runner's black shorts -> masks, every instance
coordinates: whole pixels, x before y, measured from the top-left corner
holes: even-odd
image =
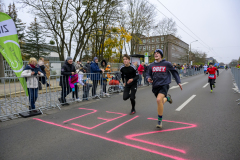
[[[167,94],[169,89],[169,85],[168,84],[166,85],[161,86],[154,88],[152,88],[152,91],[156,97],[157,97],[159,93],[166,95],[164,96],[167,97]]]
[[[208,82],[213,85],[214,85],[215,81],[215,79],[208,79]]]

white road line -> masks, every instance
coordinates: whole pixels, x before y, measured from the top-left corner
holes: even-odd
[[[189,99],[185,101],[182,105],[177,108],[176,111],[179,111],[189,103],[196,95],[192,95]]]
[[[208,83],[204,85],[203,88],[204,88],[210,83]]]
[[[180,86],[176,85],[178,86],[172,86],[170,89],[178,88]],[[185,82],[181,84],[182,86],[188,83],[189,82]]]

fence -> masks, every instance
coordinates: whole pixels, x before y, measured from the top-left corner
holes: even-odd
[[[61,75],[51,75],[44,84],[42,77],[28,77],[27,83],[33,82],[31,86],[37,86],[39,89],[34,89],[28,90],[29,95],[27,95],[18,79],[24,79],[25,82],[26,77],[12,77],[0,78],[3,83],[0,86],[0,121],[4,121],[9,119],[13,119],[19,117],[19,113],[24,112],[28,112],[35,111],[35,109],[40,110],[40,112],[54,108],[58,108],[61,109],[61,105],[66,105],[70,103],[76,103],[93,99],[100,99],[104,97],[110,97],[111,94],[116,92],[118,93],[123,91],[123,84],[121,81],[121,76],[120,72],[109,72],[101,74],[85,73],[79,72],[78,74],[77,83],[74,82],[69,85],[70,80],[65,77]],[[182,70],[178,70],[179,74],[183,77],[192,76],[203,72],[203,70],[196,71],[193,69],[189,69],[185,72]],[[141,85],[149,85],[146,81],[144,84],[145,75],[144,77],[142,77]],[[36,80],[30,80],[32,79],[36,78]],[[12,78],[12,81],[8,80]]]
[[[236,92],[240,93],[240,68],[233,68],[232,66],[231,70],[234,82],[235,88],[236,88]],[[240,101],[240,99],[239,99],[235,101]],[[240,103],[237,104],[240,105]]]
[[[66,62],[64,61],[49,61],[50,76],[51,75],[60,75],[61,73],[61,69],[62,65]],[[7,62],[8,61],[4,61],[4,69],[5,77],[16,77],[15,73],[13,71]],[[123,63],[109,63],[107,64],[111,66],[111,72],[118,71],[118,70],[122,64]],[[23,61],[23,66],[25,67],[28,63],[28,61]],[[81,63],[85,66],[86,64],[86,62]],[[15,79],[8,79],[12,81]],[[98,64],[100,67],[100,62]]]

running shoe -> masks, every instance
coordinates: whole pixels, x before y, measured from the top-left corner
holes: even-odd
[[[214,90],[209,91],[212,93],[213,91]]]
[[[78,98],[74,101],[81,102],[82,100],[83,99]]]
[[[168,94],[167,99],[167,100],[171,105],[172,103],[173,102],[170,94]]]
[[[130,115],[132,115],[136,113],[135,109],[134,111],[132,111],[131,110]]]
[[[215,88],[215,85],[213,85],[213,88]]]
[[[156,128],[162,128],[162,121],[158,121],[158,125],[157,123]]]

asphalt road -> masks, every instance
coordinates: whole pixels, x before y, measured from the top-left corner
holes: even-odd
[[[130,109],[130,100],[126,101],[122,101],[122,93],[118,94],[114,94],[111,98],[107,98],[74,104],[67,107],[63,106],[61,111],[56,109],[47,112],[43,115],[30,118],[20,118],[10,121],[0,123],[0,160],[33,160],[95,160],[149,160],[187,159],[198,160],[240,160],[240,108],[234,100],[239,99],[239,94],[235,94],[232,89],[233,86],[232,81],[231,71],[221,70],[213,93],[210,93],[209,85],[203,88],[207,83],[207,76],[203,74],[182,79],[183,87],[183,92],[178,88],[175,82],[170,83],[172,88],[168,91],[172,96],[173,100],[173,104],[165,103],[163,119],[163,128],[159,129],[155,128],[157,121],[157,107],[155,97],[151,91],[151,87],[145,87],[139,88],[136,97],[136,115],[129,115]],[[176,111],[182,104],[186,105],[180,111]],[[188,103],[186,101],[191,97]]]

